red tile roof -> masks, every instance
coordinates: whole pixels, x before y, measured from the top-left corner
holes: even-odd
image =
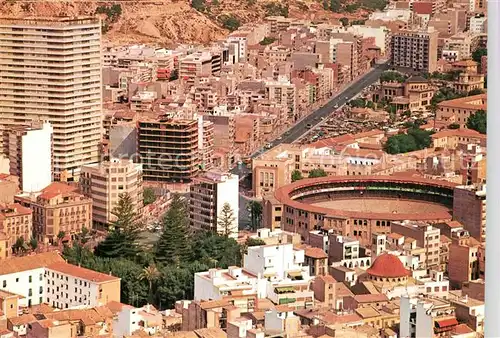
[[[5,217],[11,217],[25,215],[30,215],[32,214],[32,210],[17,203],[13,203],[9,204],[0,204],[0,218]]]
[[[436,320],[436,322],[440,328],[448,327],[456,325],[458,325],[458,322],[456,318],[447,318],[449,319]]]
[[[35,255],[26,256],[22,257],[16,257],[8,259],[2,261],[2,264],[0,264],[0,275],[5,275],[14,273],[46,267],[54,263],[59,262],[64,262],[64,260],[58,253],[54,252],[48,252]]]
[[[78,189],[74,186],[71,186],[67,184],[59,182],[54,182],[42,190],[42,195],[41,193],[40,198],[47,199],[49,199],[65,193],[72,192],[76,191]]]
[[[367,269],[367,273],[373,276],[381,277],[386,278],[392,278],[405,277],[409,275],[409,271],[405,268],[403,264],[399,258],[395,256],[390,254],[384,253],[376,258],[371,267]]]
[[[333,276],[329,275],[323,275],[325,276],[320,275],[320,276],[315,277],[322,280],[326,283],[337,283],[337,282]]]
[[[105,282],[119,280],[119,278],[111,275],[105,274],[88,269],[80,267],[64,262],[57,262],[47,266],[47,268],[54,271],[68,275],[92,282],[103,283]]]
[[[482,139],[486,139],[486,135],[480,133],[474,130],[470,129],[462,128],[458,128],[460,129],[447,129],[437,132],[430,136],[434,139],[436,139],[444,137],[465,137]]]
[[[432,14],[433,10],[433,4],[432,2],[428,2],[417,1],[413,2],[413,12],[417,14],[429,15]]]
[[[328,257],[324,250],[321,249],[316,247],[308,247],[304,249],[305,253],[305,256],[317,259],[328,258]]]
[[[475,331],[470,328],[470,327],[465,324],[460,324],[455,327],[452,332],[454,334],[459,334],[457,335],[472,333]]]
[[[361,295],[357,295],[353,297],[357,302],[361,303],[380,302],[387,301],[389,300],[387,296],[384,294],[365,294]]]

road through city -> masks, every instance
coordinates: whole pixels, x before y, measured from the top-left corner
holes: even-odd
[[[385,70],[389,69],[388,63],[385,63],[377,65],[369,72],[361,77],[335,96],[323,106],[299,121],[281,136],[269,143],[272,148],[282,143],[292,143],[297,140],[308,131],[307,124],[313,126],[319,123],[322,118],[326,118],[338,108],[345,104],[367,87],[379,80],[380,76]],[[240,229],[244,228],[250,224],[250,219],[247,207],[248,199],[240,194],[239,209],[239,219]],[[239,164],[230,171],[238,175],[242,178],[252,172],[246,165]],[[269,149],[262,148],[251,155],[251,158],[255,158]]]
[[[376,82],[380,77],[381,73],[389,68],[388,62],[386,63],[377,65],[369,72],[354,82],[348,87],[338,94],[327,103],[298,122],[280,137],[269,143],[273,147],[282,143],[292,143],[298,139],[308,131],[307,124],[314,125],[319,123],[322,118],[326,118],[338,108],[335,107],[340,107],[348,102],[365,88]],[[254,158],[265,152],[268,149],[261,148],[250,156]]]

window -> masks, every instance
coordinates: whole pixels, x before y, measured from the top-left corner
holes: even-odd
[[[3,280],[3,286],[4,288],[7,287],[7,281],[5,280]]]
[[[43,279],[43,274],[40,274],[39,276],[39,280],[42,281]]]
[[[16,278],[16,282],[19,282],[19,278]]]
[[[33,282],[32,281],[32,277],[30,274],[29,279],[29,283]]]
[[[32,295],[32,289],[30,288],[28,292],[28,296],[31,297]]]
[[[40,286],[39,288],[39,292],[40,294],[43,293],[43,286]]]

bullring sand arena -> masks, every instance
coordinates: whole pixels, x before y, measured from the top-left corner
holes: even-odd
[[[372,212],[375,210],[382,213],[405,214],[416,214],[442,212],[448,212],[450,209],[443,205],[421,201],[417,201],[380,198],[367,198],[359,197],[356,199],[335,199],[315,203],[311,203],[311,205],[332,209],[357,212]]]
[[[306,213],[310,213],[327,217],[338,217],[344,219],[382,220],[389,221],[407,220],[424,221],[451,219],[451,211],[453,203],[453,191],[456,184],[444,181],[439,181],[418,177],[372,176],[359,177],[351,176],[328,177],[301,180],[279,188],[275,193],[276,199],[286,207],[284,217],[295,217],[295,209],[299,216]]]

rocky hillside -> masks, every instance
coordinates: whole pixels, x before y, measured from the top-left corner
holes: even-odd
[[[25,16],[64,16],[91,15],[97,13],[102,16],[105,21],[105,40],[113,44],[155,42],[164,45],[175,43],[206,43],[226,35],[229,29],[234,29],[240,24],[260,21],[268,15],[277,15],[284,14],[290,17],[317,20],[337,20],[343,17],[354,19],[363,18],[368,12],[358,9],[351,14],[339,14],[323,8],[328,6],[317,0],[291,0],[283,1],[261,0],[193,0],[193,6],[188,1],[158,0],[111,2],[90,0],[86,1],[65,1],[55,2],[12,0],[0,1],[0,13],[4,16],[20,17]]]

